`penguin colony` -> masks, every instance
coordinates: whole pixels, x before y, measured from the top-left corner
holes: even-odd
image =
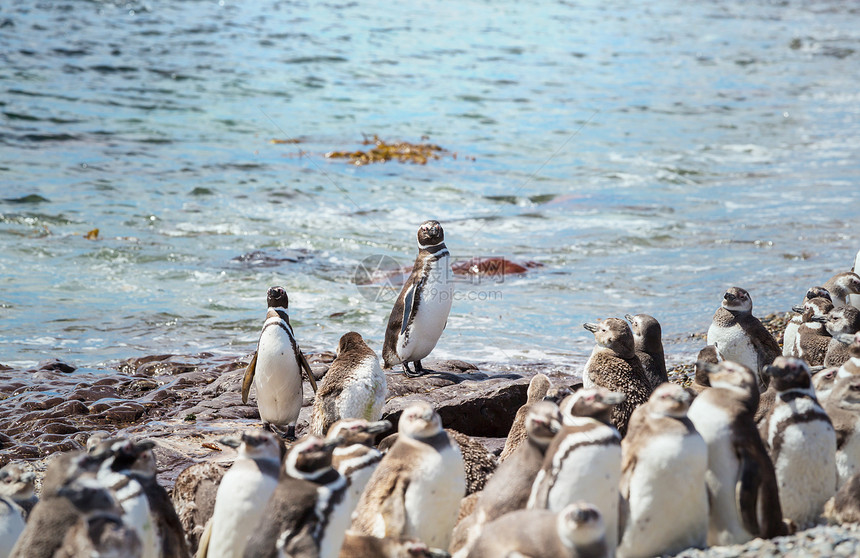
[[[647,557],[786,534],[822,521],[860,521],[860,313],[860,281],[856,268],[807,291],[786,331],[782,348],[752,313],[751,293],[735,286],[727,290],[714,316],[690,388],[668,382],[658,321],[644,313],[583,324],[595,337],[595,348],[583,371],[583,388],[569,395],[543,375],[535,376],[505,446],[504,459],[467,499],[467,436],[443,429],[441,417],[428,402],[418,400],[402,410],[395,441],[376,445],[377,435],[395,426],[380,418],[387,393],[386,378],[376,354],[356,331],[345,334],[319,390],[289,320],[287,291],[280,287],[269,288],[267,317],[241,387],[244,402],[254,386],[263,427],[220,439],[238,455],[215,489],[214,508],[198,543],[185,532],[169,497],[157,481],[153,441],[92,437],[85,452],[60,454],[49,463],[37,503],[33,475],[14,462],[0,470],[0,558],[119,557],[168,558],[204,557],[474,557],[526,556],[553,558]],[[384,368],[400,365],[408,378],[427,373],[420,362],[432,352],[447,323],[453,295],[442,225],[430,220],[418,228],[419,255],[389,317],[382,354]],[[308,435],[295,441],[296,422],[302,403],[303,374],[316,392]]]

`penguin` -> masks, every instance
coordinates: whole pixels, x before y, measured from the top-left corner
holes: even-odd
[[[558,406],[548,401],[538,401],[531,406],[525,419],[526,440],[520,444],[507,460],[501,463],[482,491],[478,493],[473,512],[456,526],[449,549],[455,557],[465,556],[480,533],[484,525],[510,512],[523,509],[527,506],[535,478],[542,466],[546,451],[551,442],[562,426],[562,418]]]
[[[850,348],[851,336],[860,331],[860,311],[852,306],[844,306],[833,310],[827,315],[825,326],[828,332],[833,337],[829,343],[824,361],[824,366],[841,366],[850,359]]]
[[[155,444],[152,440],[132,441],[125,438],[112,442],[106,451],[108,455],[100,465],[97,477],[102,486],[109,489],[121,508],[123,521],[136,532],[141,541],[143,558],[155,557],[164,558],[188,558],[190,554],[181,524],[168,494],[156,480],[156,462],[152,449]],[[94,453],[97,459],[103,451],[98,450]]]
[[[247,403],[252,381],[256,387],[258,408],[264,425],[275,433],[284,435],[289,439],[295,439],[295,427],[302,404],[302,370],[304,370],[314,391],[318,389],[309,365],[297,343],[287,313],[289,301],[284,287],[276,286],[267,290],[268,309],[265,322],[260,335],[257,350],[245,371],[242,388],[242,402]],[[286,427],[286,433],[281,432],[282,427]]]
[[[374,472],[353,515],[352,530],[362,534],[380,537],[416,538],[434,548],[447,548],[458,513],[458,508],[466,490],[465,474],[460,450],[442,428],[441,419],[430,404],[424,401],[418,401],[405,408],[398,423],[399,436]]]
[[[790,356],[799,357],[796,353],[795,340],[798,329],[803,322],[802,317],[808,302],[815,298],[823,298],[832,303],[830,295],[828,291],[822,287],[812,287],[807,292],[803,300],[800,305],[791,307],[794,314],[786,325],[783,335],[783,356]]]
[[[558,558],[607,558],[612,555],[608,545],[606,532],[599,508],[583,501],[569,504],[558,512],[542,509],[519,510],[508,514],[488,524],[467,557],[471,558],[525,557]]]
[[[780,356],[764,370],[771,378],[771,384],[777,392],[775,403],[760,425],[760,432],[774,467],[779,488],[783,517],[791,520],[801,528],[815,524],[822,513],[825,503],[833,496],[837,488],[836,450],[837,446],[836,433],[830,419],[816,398],[808,365],[801,359]]]
[[[710,387],[710,382],[708,378],[708,374],[705,368],[705,364],[718,364],[721,360],[716,346],[712,345],[707,345],[698,352],[694,376],[689,388],[693,395],[697,395],[706,389]]]
[[[331,425],[341,419],[358,418],[371,422],[380,420],[387,393],[387,381],[376,354],[364,341],[360,334],[353,331],[341,336],[337,349],[337,356],[330,366],[314,399],[310,429],[311,433],[319,437],[324,437]]]
[[[24,518],[26,518],[39,499],[35,496],[35,473],[26,470],[21,463],[11,462],[4,466],[0,471],[0,497],[5,497],[10,499],[13,503],[21,508],[24,513]]]
[[[827,349],[832,337],[825,327],[828,314],[833,310],[833,305],[829,300],[819,296],[808,301],[802,309],[801,322],[796,333],[794,343],[794,349],[791,356],[802,358],[811,366],[819,366],[823,364],[826,356]]]
[[[838,368],[834,367],[824,368],[814,373],[812,377],[812,382],[815,394],[819,404],[823,406],[832,391],[837,379]]]
[[[767,387],[767,378],[761,375],[763,367],[771,363],[782,351],[775,339],[752,313],[753,304],[749,293],[742,288],[731,287],[725,293],[720,307],[715,313],[707,334],[707,345],[717,345],[717,350],[723,360],[736,362],[752,369],[758,376],[758,385],[761,390]]]
[[[348,485],[345,504],[350,514],[354,511],[362,493],[383,456],[381,451],[373,447],[376,435],[391,429],[393,424],[386,420],[370,422],[363,419],[345,419],[335,422],[327,433],[326,440],[333,443],[340,439],[340,444],[334,448],[332,458],[332,467],[345,477]]]
[[[850,477],[842,486],[833,498],[830,499],[825,506],[824,515],[830,522],[839,524],[850,523],[860,523],[860,472]]]
[[[59,492],[73,504],[80,514],[77,523],[68,530],[61,546],[54,554],[54,558],[77,558],[81,557],[106,558],[142,558],[142,545],[137,533],[123,522],[121,509],[108,490],[92,480],[77,479],[70,484],[61,488]]]
[[[668,381],[665,359],[662,342],[661,326],[655,318],[647,314],[640,314],[634,315],[626,314],[625,319],[629,322],[634,339],[634,345],[636,354],[639,358],[652,389]]]
[[[646,402],[653,390],[634,348],[634,339],[631,329],[625,321],[615,318],[609,318],[596,323],[587,323],[582,326],[594,334],[596,344],[583,372],[583,385],[587,388],[597,386],[624,393],[627,398],[620,404],[612,408],[612,422],[622,436],[625,434],[630,415],[637,406]],[[611,521],[605,518],[609,527]]]
[[[825,283],[824,287],[830,293],[834,307],[838,308],[851,305],[849,301],[849,296],[860,294],[860,275],[856,272],[843,272],[837,274],[832,277]]]
[[[263,512],[263,518],[257,525],[245,548],[243,556],[247,558],[275,558],[279,556],[302,558],[318,557],[323,558],[338,556],[349,521],[349,512],[345,505],[347,480],[331,466],[333,449],[341,443],[339,439],[325,441],[315,436],[309,435],[296,442],[287,453],[278,484]]]
[[[447,324],[453,298],[453,279],[450,267],[450,256],[444,241],[444,232],[439,222],[431,220],[421,224],[417,233],[419,250],[411,274],[404,284],[389,317],[382,353],[385,368],[389,369],[398,364],[402,364],[405,376],[414,377],[424,374],[421,362],[434,348]],[[407,365],[414,362],[414,373]]]
[[[757,376],[749,367],[730,361],[724,361],[717,365],[704,364],[712,387],[698,395],[690,406],[688,417],[708,445],[708,471],[706,476],[711,507],[709,517],[708,545],[741,544],[755,537],[770,538],[785,533],[775,472],[754,421],[754,414],[758,404]]]
[[[838,368],[837,377],[846,377],[854,375],[860,375],[860,332],[856,332],[852,337],[846,334],[840,334],[839,340],[849,345],[848,350],[848,359]]]
[[[622,473],[620,489],[626,511],[623,532],[617,556],[626,558],[674,555],[689,547],[702,548],[706,545],[709,519],[708,497],[705,478],[708,464],[707,444],[686,415],[693,398],[684,388],[676,384],[664,383],[653,392],[647,403],[637,408],[633,413],[627,435],[622,441]]]
[[[547,449],[541,468],[535,479],[527,506],[530,510],[545,508],[557,512],[569,504],[581,499],[593,503],[601,513],[605,522],[606,542],[610,555],[614,555],[618,540],[619,488],[621,468],[621,436],[611,422],[611,415],[614,407],[624,402],[626,394],[598,387],[581,389],[562,402],[561,409],[570,409],[568,414],[562,413],[565,424]]]
[[[232,466],[223,477],[218,487],[213,515],[207,526],[196,554],[197,558],[241,558],[248,540],[261,520],[268,501],[278,484],[281,454],[279,444],[269,432],[261,430],[246,430],[238,436],[221,437],[219,443],[237,450],[237,456]]]
[[[837,378],[832,391],[825,403],[824,409],[831,420],[835,430],[837,439],[836,462],[838,477],[838,487],[842,486],[854,475],[860,472],[860,375]]]
[[[517,411],[512,425],[505,442],[503,450],[500,455],[499,462],[505,461],[527,437],[526,421],[529,411],[534,404],[543,400],[552,386],[548,377],[543,374],[537,374],[530,380],[527,392],[527,401]]]
[[[423,542],[413,539],[400,539],[389,537],[381,538],[358,534],[347,531],[340,554],[340,558],[446,558],[450,556],[442,550],[428,548]]]

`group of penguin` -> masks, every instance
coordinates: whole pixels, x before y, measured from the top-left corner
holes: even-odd
[[[387,394],[385,369],[401,363],[407,377],[425,373],[420,361],[430,354],[445,328],[454,292],[440,223],[429,220],[418,229],[419,255],[388,319],[382,363],[357,332],[345,334],[319,388],[289,324],[287,294],[281,286],[268,289],[268,311],[256,352],[245,372],[241,395],[246,402],[253,384],[263,427],[220,439],[238,455],[218,486],[212,513],[199,539],[197,557],[469,557],[598,558],[672,555],[688,548],[742,543],[756,537],[771,538],[821,521],[860,521],[860,406],[860,278],[855,271],[837,274],[822,287],[810,288],[785,332],[783,349],[753,314],[750,293],[735,286],[727,291],[714,316],[690,387],[668,382],[659,322],[646,314],[583,324],[595,336],[595,346],[583,372],[583,387],[572,393],[540,373],[530,381],[527,402],[519,409],[494,472],[482,476],[474,462],[488,459],[467,436],[443,428],[440,416],[428,402],[418,400],[402,410],[396,433],[376,444],[377,435],[393,428],[381,415]],[[34,506],[33,475],[14,463],[0,471],[0,558],[98,557],[187,558],[190,540],[166,491],[155,481],[154,442],[93,437],[84,452],[63,454],[51,461],[42,482],[41,499]],[[292,440],[301,405],[303,372],[316,391],[308,434],[284,448],[284,438]]]

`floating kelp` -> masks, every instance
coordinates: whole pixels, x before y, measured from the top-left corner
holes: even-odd
[[[446,150],[436,144],[424,143],[415,144],[407,142],[388,143],[375,135],[371,138],[365,137],[361,145],[372,145],[373,147],[367,150],[348,151],[333,151],[325,154],[326,158],[347,159],[349,163],[359,166],[375,163],[382,163],[393,160],[403,163],[426,164],[428,160],[440,159],[442,155]],[[423,136],[422,140],[429,139]]]

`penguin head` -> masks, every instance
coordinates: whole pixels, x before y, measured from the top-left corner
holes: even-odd
[[[695,365],[695,378],[697,383],[702,386],[710,386],[710,382],[707,371],[704,367],[705,363],[716,364],[720,362],[721,358],[717,349],[716,345],[708,345],[700,350],[697,356],[697,361]]]
[[[525,427],[528,439],[546,448],[562,427],[562,417],[560,409],[556,404],[549,401],[539,401],[531,406],[527,414],[525,422]]]
[[[432,437],[438,434],[442,431],[442,423],[441,418],[427,401],[416,401],[403,410],[398,425],[398,430],[399,434],[413,438],[419,439]]]
[[[837,372],[837,377],[832,391],[827,400],[828,406],[832,405],[845,410],[855,413],[860,413],[860,375],[851,375],[843,377],[839,377]]]
[[[832,297],[828,290],[823,287],[817,286],[809,289],[806,294],[804,298],[804,302],[816,298],[824,298],[827,300],[832,302]]]
[[[566,398],[560,406],[563,424],[574,424],[576,421],[575,417],[590,417],[605,423],[609,424],[612,409],[626,400],[626,394],[619,392],[614,392],[602,387],[583,388]]]
[[[822,297],[815,297],[817,298],[808,299],[804,304],[801,310],[802,318],[802,322],[811,322],[826,323],[826,317],[834,308],[831,301]]]
[[[340,338],[336,352],[337,356],[349,351],[354,351],[355,349],[368,347],[360,334],[356,332],[348,332]]]
[[[660,323],[653,317],[647,314],[640,314],[634,315],[626,314],[625,319],[629,322],[632,333],[637,341],[640,340],[646,345],[661,343],[661,337],[662,335]]]
[[[285,461],[285,470],[287,474],[295,478],[314,479],[319,477],[331,470],[332,452],[341,442],[340,437],[332,441],[327,441],[312,435],[308,435],[294,444],[287,453]]]
[[[593,505],[582,500],[568,505],[558,513],[557,526],[559,537],[571,547],[581,547],[595,544],[601,541],[605,543],[605,528],[601,512]]]
[[[427,248],[441,244],[444,240],[444,233],[441,225],[438,221],[432,220],[428,220],[421,224],[418,230],[417,236],[419,248]]]
[[[748,292],[742,288],[736,287],[730,287],[724,294],[721,306],[732,313],[752,313],[752,301]]]
[[[250,429],[243,431],[239,436],[227,436],[219,439],[219,443],[236,449],[240,457],[250,459],[257,459],[274,461],[279,462],[281,458],[281,446],[279,442],[272,433],[261,429]]]
[[[584,323],[583,327],[594,334],[596,343],[602,347],[610,349],[623,358],[627,358],[635,355],[634,342],[634,337],[629,325],[624,320],[617,318],[608,318],[594,323]]]
[[[758,385],[755,373],[746,366],[732,361],[723,360],[717,364],[701,361],[697,362],[697,367],[701,366],[708,375],[708,379],[712,388],[726,389],[739,396],[754,413],[759,401]]]
[[[772,382],[778,393],[789,389],[800,388],[809,388],[812,384],[811,373],[808,365],[804,360],[792,357],[778,356],[772,364],[764,367],[763,372],[772,378]]]
[[[846,272],[837,275],[834,279],[836,279],[835,284],[843,289],[846,294],[860,294],[860,275],[853,272]]]
[[[860,310],[851,306],[845,306],[836,308],[827,314],[825,325],[828,332],[834,337],[841,333],[854,335],[860,328]]]
[[[350,418],[337,421],[330,427],[326,435],[326,439],[329,440],[336,438],[342,438],[344,446],[359,444],[373,446],[377,434],[388,431],[393,427],[392,423],[386,420],[371,422],[361,419]]]
[[[289,305],[288,297],[285,289],[280,286],[273,286],[267,290],[267,304],[269,308],[279,308],[288,309]]]
[[[677,418],[681,418],[685,417],[692,401],[692,397],[690,393],[680,385],[672,383],[666,382],[656,388],[652,393],[648,401],[649,411],[657,415]]]
[[[815,373],[812,377],[812,383],[817,394],[820,392],[831,390],[833,387],[837,378],[838,367],[831,367],[829,368],[825,368]]]
[[[121,510],[115,499],[107,489],[94,478],[77,478],[63,486],[57,491],[57,495],[67,499],[81,512],[87,516],[99,513],[111,512],[117,515],[121,515]]]
[[[21,500],[27,499],[33,496],[35,487],[35,474],[26,470],[21,464],[12,462],[6,465],[0,471],[0,496],[6,496],[14,499]]]

